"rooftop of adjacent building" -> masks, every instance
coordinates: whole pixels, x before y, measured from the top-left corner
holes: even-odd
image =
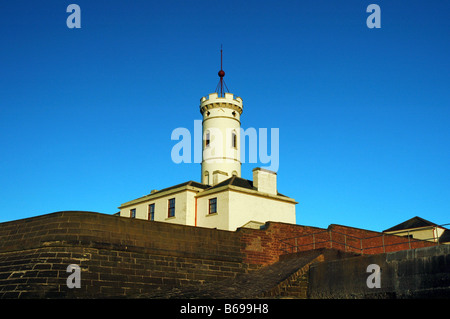
[[[392,227],[383,231],[384,232],[388,232],[404,230],[411,229],[427,227],[439,227],[441,226],[437,224],[417,216],[416,216],[412,218]]]
[[[404,231],[415,231],[425,229],[429,229],[440,228],[444,230],[439,237],[439,243],[446,243],[450,242],[450,230],[444,227],[442,227],[450,224],[439,225],[435,223],[417,216],[414,217],[383,231],[383,232],[388,233],[397,233]]]

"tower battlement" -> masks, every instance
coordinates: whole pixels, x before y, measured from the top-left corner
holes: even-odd
[[[202,97],[200,100],[200,110],[202,114],[206,110],[215,107],[222,107],[226,106],[231,107],[236,110],[241,114],[243,109],[243,101],[241,97],[235,96],[231,93],[225,93],[223,97],[219,97],[217,93],[212,93],[207,96]]]

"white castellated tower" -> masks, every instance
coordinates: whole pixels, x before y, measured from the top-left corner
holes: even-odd
[[[243,110],[243,102],[241,98],[229,93],[224,93],[225,84],[223,80],[225,73],[222,69],[222,62],[219,73],[220,81],[215,92],[201,98],[200,103],[200,111],[203,117],[202,126],[203,137],[201,171],[201,183],[190,181],[153,191],[149,194],[124,203],[120,207],[120,216],[170,223],[234,231],[240,227],[259,228],[268,221],[296,224],[295,206],[297,203],[294,199],[278,193],[277,182],[277,173],[258,167],[253,169],[253,181],[241,178],[241,117]]]
[[[224,93],[224,83],[223,78],[225,73],[222,69],[222,60],[221,62],[221,69],[218,73],[220,80],[217,92],[201,98],[200,103],[200,111],[203,116],[203,138],[202,151],[201,180],[202,184],[211,185],[213,186],[235,175],[241,178],[240,143],[240,117],[243,111],[243,105],[241,97],[236,97],[231,93]],[[221,51],[221,61],[222,59],[222,49]]]

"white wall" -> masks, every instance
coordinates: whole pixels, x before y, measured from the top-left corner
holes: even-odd
[[[224,191],[216,193],[210,195],[198,197],[197,202],[197,226],[204,227],[212,228],[216,228],[224,230],[228,230],[229,216],[229,191]],[[217,214],[209,214],[209,199],[217,197]]]
[[[249,221],[258,221],[264,223],[268,221],[281,222],[296,224],[295,203],[282,201],[275,199],[235,191],[231,190],[229,195],[230,205],[230,211],[235,213],[230,215],[229,226],[229,230],[234,230],[237,228],[242,226]]]
[[[296,224],[295,207],[295,202],[288,202],[244,192],[234,191],[236,190],[225,189],[225,190],[205,196],[198,197],[197,206],[197,226],[204,227],[215,228],[233,231],[242,226],[250,221],[258,221],[264,223],[268,221],[282,222]],[[209,204],[209,199],[217,197],[217,214],[211,215],[208,214]]]
[[[293,199],[281,200],[268,196],[258,196],[258,193],[254,191],[240,191],[235,189],[225,188],[223,190],[197,197],[197,226],[201,227],[214,228],[234,231],[250,221],[255,221],[264,223],[268,221],[291,223],[296,224],[295,209],[295,203]],[[159,221],[187,225],[195,226],[195,198],[196,192],[189,190],[183,190],[159,197],[147,200],[121,209],[120,216],[126,217],[130,217],[130,210],[136,207],[136,218],[143,219],[148,219],[148,210],[149,204],[155,203],[155,221]],[[168,200],[175,197],[175,217],[168,218]],[[213,214],[209,214],[209,199],[217,197],[217,213]]]
[[[155,204],[155,211],[154,220],[179,224],[190,225],[194,225],[194,207],[195,205],[194,200],[195,192],[193,191],[185,190],[183,191],[152,199],[147,200],[143,202],[120,209],[120,216],[126,217],[130,217],[130,210],[136,207],[136,218],[148,220],[148,208],[150,204]],[[175,217],[168,218],[168,200],[175,197]]]

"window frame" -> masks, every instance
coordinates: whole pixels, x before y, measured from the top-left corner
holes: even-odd
[[[211,139],[210,132],[208,129],[205,133],[205,148],[207,148],[211,145],[210,144]]]
[[[175,216],[175,198],[170,198],[172,199],[168,199],[168,218],[174,218]],[[173,206],[172,208],[171,203],[173,200]],[[171,214],[171,209],[173,213],[173,215],[171,215]]]
[[[155,203],[153,203],[148,205],[148,220],[153,221],[154,221],[155,209]]]
[[[213,197],[215,198],[210,198],[208,202],[208,212],[209,216],[211,214],[217,214],[217,197]],[[212,213],[211,208],[213,205],[215,209]],[[212,201],[214,200],[214,202],[212,205]]]
[[[231,147],[237,149],[237,134],[235,130],[232,131]]]
[[[130,218],[136,218],[136,208],[132,208],[134,209],[130,209]]]

